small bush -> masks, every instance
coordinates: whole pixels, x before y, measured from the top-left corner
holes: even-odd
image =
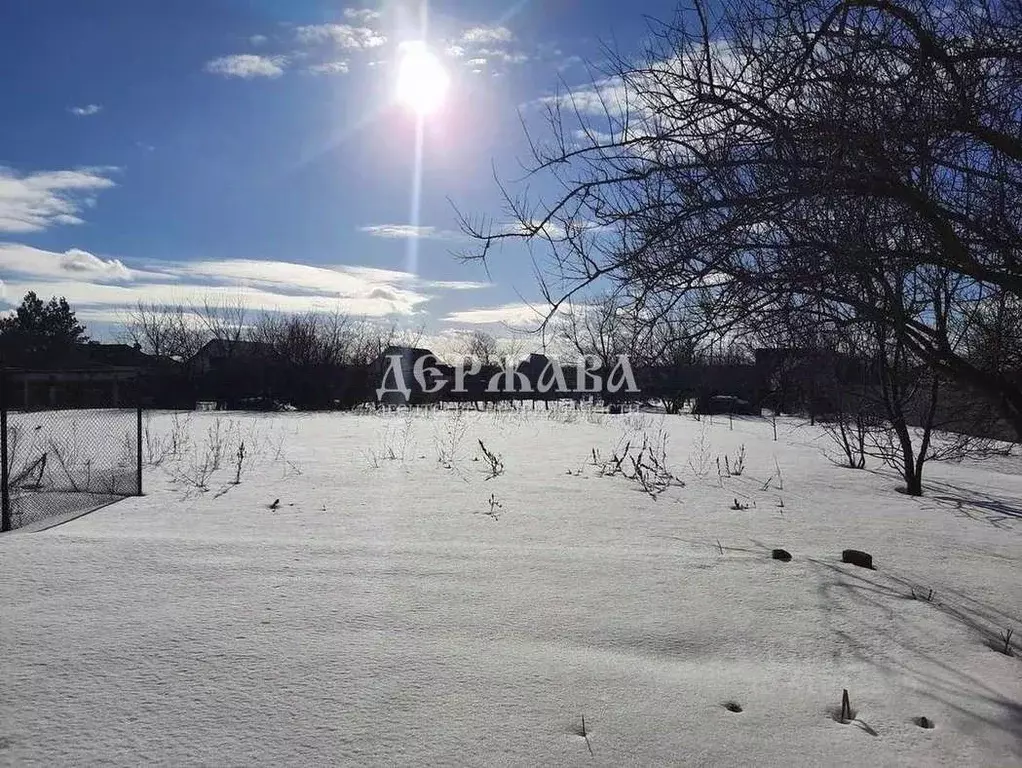
[[[485,445],[480,438],[478,442],[484,458],[488,466],[488,474],[485,480],[489,480],[499,476],[504,473],[505,468],[501,456],[490,451]]]

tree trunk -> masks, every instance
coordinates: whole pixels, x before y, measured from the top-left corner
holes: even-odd
[[[921,472],[917,472],[914,465],[910,463],[905,465],[904,475],[906,482],[906,493],[910,496],[919,497],[923,495],[922,484],[922,477]]]

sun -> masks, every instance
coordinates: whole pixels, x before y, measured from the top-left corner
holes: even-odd
[[[397,101],[421,116],[433,113],[442,105],[450,84],[449,75],[436,55],[431,52],[423,42],[417,41],[403,44],[398,69],[396,95]]]

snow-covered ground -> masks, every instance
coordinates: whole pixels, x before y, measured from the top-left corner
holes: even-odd
[[[621,765],[1022,766],[1022,658],[992,648],[1002,630],[1022,627],[1022,458],[930,467],[927,498],[902,496],[889,472],[844,470],[828,461],[820,430],[783,420],[775,443],[769,421],[653,415],[532,412],[155,416],[146,427],[146,492],[45,532],[17,532],[0,537],[0,765],[148,764]],[[638,482],[600,468],[627,444],[633,456],[646,443],[667,439],[666,459],[683,482],[652,498]],[[871,552],[876,571],[840,563],[846,547]],[[478,440],[503,460],[504,473],[490,479]],[[745,469],[739,477],[719,477],[716,459],[733,467],[743,444]],[[842,689],[848,689],[855,720],[839,722]],[[790,563],[770,559],[773,547],[791,551]],[[246,443],[239,483],[235,483],[240,442]]]

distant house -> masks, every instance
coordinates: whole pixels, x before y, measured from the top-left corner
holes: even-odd
[[[262,342],[243,340],[212,339],[200,348],[186,363],[193,373],[200,375],[223,369],[228,366],[261,365],[271,360],[273,349],[272,345]]]
[[[5,355],[4,363],[7,380],[6,398],[9,407],[26,409],[50,408],[122,407],[136,404],[141,394],[139,383],[141,379],[173,363],[142,353],[139,348],[121,344],[104,344],[92,342],[68,347],[45,357],[33,356],[29,359],[20,359],[17,353]]]
[[[445,398],[453,385],[454,369],[450,366],[442,363],[437,356],[428,349],[393,345],[383,350],[374,367],[378,384],[377,401],[384,405],[414,405],[440,401]],[[430,374],[425,381],[420,381],[415,372],[417,368],[425,375]]]
[[[873,362],[864,357],[857,357],[831,350],[796,348],[763,348],[755,350],[756,365],[764,382],[772,407],[781,412],[805,411],[811,414],[831,414],[838,405],[833,400],[841,389],[879,386],[878,370]]]
[[[644,366],[635,370],[636,380],[643,399],[659,398],[670,412],[678,412],[687,402],[698,401],[705,403],[712,398],[732,397],[750,404],[753,411],[763,402],[765,387],[762,370],[752,363],[684,362],[684,363]]]
[[[597,394],[593,392],[579,392],[578,387],[578,366],[570,364],[563,364],[552,360],[544,354],[532,353],[516,367],[516,372],[525,377],[531,391],[524,395],[524,399],[545,400],[556,400],[566,398],[581,400]],[[539,387],[543,387],[545,391],[541,392]]]
[[[242,340],[212,339],[200,348],[185,364],[195,400],[217,402],[223,407],[232,408],[241,406],[247,400],[272,396],[272,367],[274,363],[273,346],[267,343]]]
[[[540,384],[549,385],[548,379],[552,377],[551,361],[545,354],[531,353],[527,359],[521,361],[516,368],[517,372],[523,376],[529,382],[532,389],[537,390]],[[565,394],[553,391],[557,387],[554,385],[549,392],[541,394],[535,391],[534,397],[553,398],[561,397]]]

